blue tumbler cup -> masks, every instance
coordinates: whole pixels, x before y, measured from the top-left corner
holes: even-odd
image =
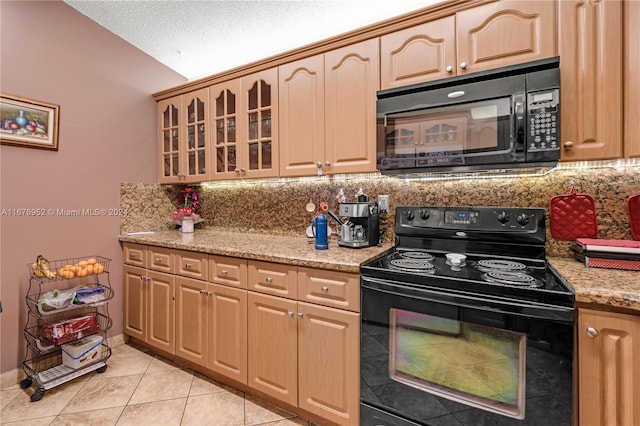
[[[314,218],[311,224],[315,238],[315,249],[320,250],[328,249],[328,234],[327,227],[328,225],[326,215],[320,214]]]

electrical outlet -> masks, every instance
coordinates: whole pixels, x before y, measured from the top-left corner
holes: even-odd
[[[389,213],[389,208],[390,210],[389,203],[389,195],[379,195],[378,198],[378,204],[379,212],[382,213]]]

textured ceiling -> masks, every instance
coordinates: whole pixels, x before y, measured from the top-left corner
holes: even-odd
[[[65,0],[66,3],[94,21],[190,80],[197,79],[293,49],[317,41],[434,4],[441,0],[217,0],[197,1],[187,0],[155,1],[121,0]]]

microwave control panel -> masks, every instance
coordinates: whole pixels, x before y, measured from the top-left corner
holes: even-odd
[[[527,148],[527,152],[559,150],[559,89],[555,88],[553,89],[543,90],[527,93],[527,115],[528,119]]]

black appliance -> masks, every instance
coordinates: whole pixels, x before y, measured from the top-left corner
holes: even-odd
[[[466,171],[554,167],[560,157],[560,138],[559,57],[538,61],[377,92],[377,120],[378,124],[377,167],[384,174],[409,174],[419,172]]]
[[[494,425],[542,425],[569,426],[573,424],[573,354],[575,327],[575,294],[571,286],[545,261],[545,210],[535,208],[402,206],[396,208],[395,221],[396,244],[393,250],[361,267],[361,424],[366,426],[449,425],[463,426]]]

